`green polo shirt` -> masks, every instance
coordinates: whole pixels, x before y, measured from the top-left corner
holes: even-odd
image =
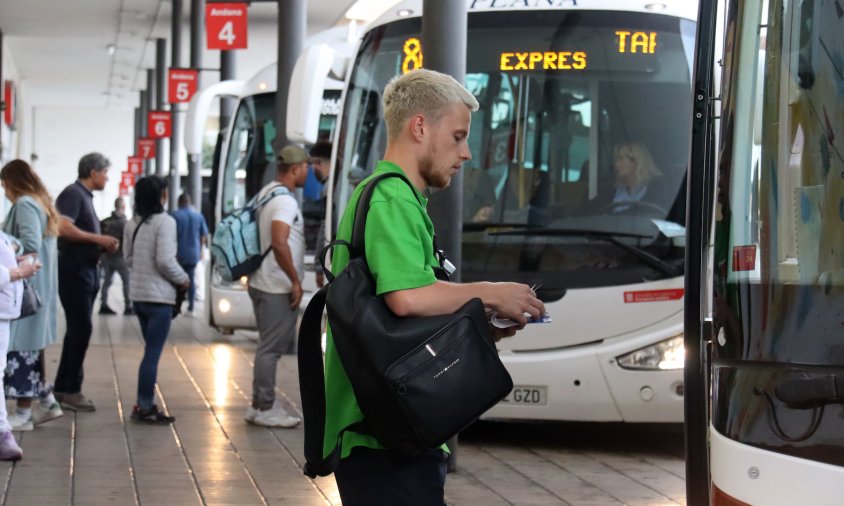
[[[377,296],[393,291],[427,286],[437,282],[433,268],[438,264],[433,252],[433,225],[425,209],[428,200],[417,190],[397,177],[380,181],[372,195],[365,228],[365,248],[367,263],[376,283]],[[335,447],[339,433],[345,427],[363,419],[348,378],[335,348],[330,327],[328,328],[325,358],[326,402],[327,406],[323,456],[328,456]],[[400,167],[390,162],[379,161],[373,174],[360,183],[354,192],[339,223],[337,238],[350,242],[355,210],[363,188],[371,178],[380,173],[404,173]],[[362,446],[377,449],[384,448],[373,436],[347,432],[343,436],[341,458],[347,457],[355,446]],[[336,274],[342,271],[348,263],[349,255],[345,246],[333,248],[332,272]]]

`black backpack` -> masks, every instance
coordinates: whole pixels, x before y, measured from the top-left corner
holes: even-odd
[[[402,174],[386,173],[371,179],[362,191],[355,214],[351,244],[345,241],[334,241],[321,251],[320,260],[328,282],[312,299],[304,314],[299,333],[298,352],[300,387],[305,429],[305,474],[313,478],[332,474],[340,461],[342,434],[347,431],[373,435],[386,447],[411,455],[437,448],[506,396],[513,388],[512,380],[498,357],[482,301],[476,297],[452,314],[428,317],[398,317],[393,314],[383,299],[375,295],[375,284],[366,262],[363,240],[369,202],[376,185],[385,178],[398,177],[412,185]],[[343,428],[331,454],[323,459],[323,446],[326,412],[324,368],[321,344],[321,319],[326,306],[335,345],[365,420]],[[327,251],[338,244],[350,249],[350,260],[345,269],[335,277],[325,265]],[[445,257],[436,250],[441,263]]]

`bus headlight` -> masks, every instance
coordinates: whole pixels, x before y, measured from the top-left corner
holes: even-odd
[[[684,337],[682,334],[671,338],[617,357],[618,364],[623,368],[628,369],[653,370],[667,370],[682,369],[684,366]]]
[[[229,301],[224,298],[219,300],[218,307],[221,313],[228,313],[231,309],[231,305]]]

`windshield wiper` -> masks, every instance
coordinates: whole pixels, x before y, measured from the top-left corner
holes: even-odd
[[[488,235],[524,235],[547,236],[577,236],[601,240],[613,244],[649,266],[661,272],[667,276],[675,277],[683,274],[683,269],[664,261],[640,248],[622,242],[618,238],[623,237],[648,238],[652,236],[628,232],[612,232],[596,230],[549,228],[529,228],[531,229],[511,230],[491,233]]]

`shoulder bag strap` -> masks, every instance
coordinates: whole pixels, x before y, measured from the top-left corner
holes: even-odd
[[[394,177],[399,178],[405,182],[410,188],[418,202],[419,200],[416,190],[404,174],[391,172],[381,174],[371,179],[363,190],[358,201],[353,222],[353,228],[351,240],[352,250],[352,256],[365,253],[364,244],[366,219],[372,195],[378,183],[385,179]]]
[[[147,220],[151,215],[146,215],[148,216],[144,217],[138,225],[133,233],[132,242],[132,246],[133,254],[137,235],[141,227]]]

